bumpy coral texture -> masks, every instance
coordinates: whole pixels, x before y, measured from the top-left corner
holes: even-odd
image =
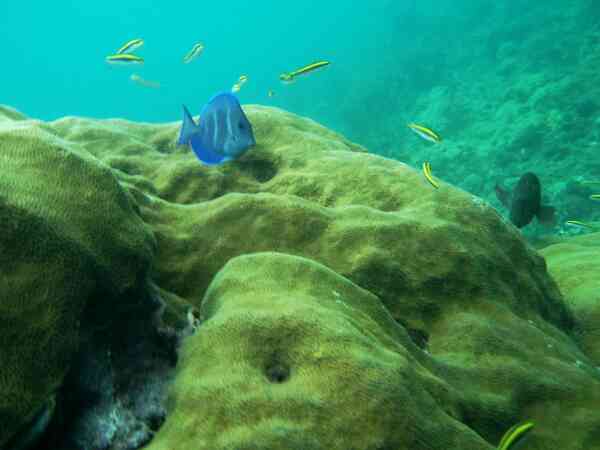
[[[487,445],[478,435],[447,415],[434,399],[442,399],[447,405],[456,402],[456,396],[443,381],[426,368],[432,363],[410,340],[406,332],[397,325],[376,297],[329,269],[309,259],[276,253],[258,253],[232,259],[215,278],[202,305],[200,331],[186,342],[171,397],[172,413],[149,449],[269,449],[276,450],[402,448],[457,448],[488,449]]]
[[[537,423],[528,441],[532,448],[586,448],[597,442],[600,378],[593,349],[598,338],[591,332],[581,341],[585,320],[569,297],[567,306],[542,257],[488,204],[443,182],[439,190],[426,183],[421,173],[404,164],[376,156],[316,123],[273,108],[246,106],[258,145],[238,160],[218,167],[203,167],[188,149],[174,147],[179,123],[153,125],[114,120],[100,121],[70,117],[47,123],[30,122],[12,110],[0,125],[6,152],[0,152],[1,166],[19,164],[4,178],[0,177],[0,193],[10,211],[23,211],[54,232],[48,239],[63,250],[63,241],[71,242],[76,263],[60,263],[58,273],[76,273],[77,284],[88,280],[92,290],[101,278],[114,292],[132,285],[144,264],[152,260],[151,276],[168,302],[163,319],[180,327],[190,306],[200,311],[201,327],[184,343],[164,424],[148,448],[189,449],[250,448],[414,450],[492,449],[507,428],[525,418]],[[59,370],[38,397],[45,399],[60,382],[65,361],[50,360]],[[82,300],[73,295],[60,315],[75,323]],[[41,150],[32,151],[20,133],[43,135]],[[33,373],[25,359],[0,368],[0,375],[22,367]],[[60,293],[66,286],[58,276],[52,282]],[[34,415],[40,402],[28,406],[26,415]],[[60,335],[71,339],[66,346],[68,355],[77,336]],[[9,292],[30,292],[29,283]],[[18,309],[18,313],[31,318],[32,310]],[[31,379],[23,378],[23,388],[31,389]],[[16,261],[28,261],[13,248]],[[30,160],[19,163],[22,149]],[[152,257],[152,235],[156,240],[156,254]],[[62,293],[50,305],[62,305]],[[84,283],[74,290],[85,296]],[[61,255],[40,250],[47,258]],[[10,174],[27,173],[22,181]],[[16,400],[27,390],[11,393]]]
[[[576,337],[579,345],[593,361],[596,367],[600,370],[600,347],[598,343],[600,336],[600,277],[598,277],[598,267],[600,267],[600,233],[594,233],[570,239],[562,243],[549,246],[541,252],[548,262],[549,272],[557,282],[564,295],[566,302],[572,309],[577,319]]]
[[[0,112],[0,263],[2,274],[0,281],[0,362],[0,445],[6,441],[47,404],[59,388],[78,346],[80,319],[87,301],[94,292],[106,291],[105,300],[136,285],[139,274],[148,268],[156,242],[133,208],[133,204],[109,169],[76,146],[57,137],[48,126],[39,122],[26,120],[14,111],[3,108]]]

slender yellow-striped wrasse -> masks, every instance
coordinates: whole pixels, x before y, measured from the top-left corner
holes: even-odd
[[[238,80],[233,86],[231,90],[234,93],[239,92],[244,84],[248,81],[248,76],[244,75],[241,75]]]
[[[158,82],[147,80],[143,78],[137,74],[132,74],[130,77],[131,80],[137,84],[150,88],[156,89],[160,88],[160,83]]]
[[[293,82],[296,77],[300,75],[304,75],[325,67],[331,64],[330,62],[325,60],[320,60],[307,65],[300,68],[292,72],[282,73],[280,76],[280,80],[284,82],[289,83]]]
[[[140,64],[144,64],[144,59],[138,56],[131,54],[118,54],[114,55],[106,56],[106,61],[111,64],[121,64],[125,65]]]
[[[600,194],[593,194],[589,197],[591,200],[600,201]]]
[[[591,224],[576,220],[566,220],[565,225],[582,229],[588,229],[593,230],[595,227],[591,225]]]
[[[204,49],[204,45],[201,43],[196,43],[189,52],[185,55],[183,59],[183,63],[187,64],[198,57],[202,53]]]
[[[498,446],[497,450],[508,450],[510,449],[519,442],[521,442],[534,426],[534,423],[530,421],[526,421],[521,423],[520,423],[513,426],[504,434]]]
[[[440,143],[442,140],[440,136],[435,132],[429,128],[424,126],[413,123],[406,124],[411,130],[424,139],[431,142],[436,143]]]
[[[600,185],[600,181],[583,180],[585,181],[581,181],[580,184],[585,185]]]
[[[424,175],[427,180],[434,188],[438,189],[440,184],[436,181],[435,181],[432,175],[430,163],[426,161],[427,162],[424,162],[422,167]]]
[[[116,54],[120,54],[129,53],[133,52],[142,46],[144,43],[143,39],[134,39],[127,42],[121,47],[119,49],[116,53]]]

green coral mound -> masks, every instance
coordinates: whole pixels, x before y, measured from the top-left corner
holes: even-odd
[[[7,250],[2,266],[12,270],[23,262],[30,284],[17,277],[2,289],[2,308],[18,317],[11,329],[10,365],[0,368],[0,393],[9,399],[1,414],[14,422],[6,437],[39,411],[56,388],[78,341],[75,332],[53,336],[56,320],[74,327],[82,308],[106,303],[109,318],[114,300],[97,289],[125,292],[136,284],[152,262],[150,275],[167,302],[165,321],[178,328],[201,318],[199,330],[185,342],[172,390],[168,419],[150,448],[322,448],[347,450],[355,438],[358,449],[491,449],[512,424],[529,419],[537,424],[527,439],[533,448],[590,447],[600,426],[600,375],[593,350],[594,335],[570,299],[565,302],[543,259],[491,205],[444,182],[435,190],[419,172],[402,163],[375,156],[315,122],[272,108],[249,106],[244,108],[254,127],[257,146],[236,161],[215,167],[202,166],[189,149],[174,147],[179,124],[138,124],[120,120],[95,120],[70,117],[43,124],[6,113],[0,121],[0,195],[5,226],[15,226],[0,239]],[[29,360],[44,351],[30,344],[29,327],[45,321],[31,318],[35,314],[55,320],[40,332],[64,359],[40,358],[52,376],[35,385],[41,391],[15,415],[16,400],[29,393],[38,369]],[[26,373],[18,391],[3,384],[7,373]],[[16,305],[27,293],[32,310]],[[14,356],[29,344],[30,348],[19,361]],[[52,287],[52,301],[45,301],[46,286]],[[44,264],[28,261],[31,252]],[[48,250],[51,244],[61,249],[57,254]]]
[[[109,294],[123,292],[135,285],[149,266],[155,242],[148,228],[135,212],[134,205],[108,168],[74,145],[57,137],[47,125],[24,119],[9,109],[3,107],[0,111],[0,264],[2,271],[0,282],[0,343],[0,447],[45,406],[60,387],[78,344],[81,315],[89,299],[101,292],[107,294],[97,302],[109,301]]]
[[[320,264],[305,258],[275,253],[261,253],[233,258],[211,282],[201,309],[202,324],[199,332],[185,343],[171,398],[172,412],[148,450],[207,449],[264,449],[279,450],[407,448],[415,449],[450,448],[489,449],[488,445],[477,435],[447,415],[433,398],[449,397],[442,382],[418,363],[422,356],[403,329],[396,324],[376,297]]]
[[[389,23],[380,23],[381,29],[391,28],[389,35],[391,48],[402,48],[402,52],[377,52],[377,60],[370,66],[371,79],[365,73],[337,85],[344,93],[336,107],[323,112],[314,104],[302,104],[302,109],[315,118],[322,114],[340,124],[345,135],[362,143],[374,152],[407,162],[416,167],[429,160],[436,175],[501,207],[494,190],[496,181],[512,188],[523,173],[534,171],[542,182],[544,202],[557,208],[557,226],[550,230],[535,221],[521,230],[525,236],[536,238],[559,232],[569,234],[578,232],[565,224],[565,220],[600,221],[600,211],[588,197],[594,192],[578,184],[583,180],[598,180],[598,118],[600,87],[597,23],[589,18],[599,16],[599,2],[550,0],[545,2],[514,1],[508,2],[462,2],[457,9],[454,2],[444,1],[436,5],[441,14],[431,14],[431,6],[425,2],[389,2]],[[430,126],[444,138],[442,144],[433,148],[420,140],[403,125],[412,121]],[[377,99],[403,99],[385,103],[384,109],[374,110],[371,105],[382,106]],[[418,16],[418,25],[404,23]],[[420,61],[437,61],[427,67]],[[438,38],[434,41],[430,39],[432,33]]]
[[[593,360],[596,366],[600,367],[600,278],[597,273],[600,266],[600,232],[569,239],[567,242],[548,246],[541,252],[547,260],[549,271],[558,284],[565,297],[566,301],[573,311],[577,319],[577,328],[578,342],[587,355]]]
[[[159,285],[198,306],[213,276],[233,257],[259,251],[278,251],[315,259],[378,295],[396,318],[423,324],[439,302],[477,303],[476,299],[497,299],[515,310],[534,312],[567,329],[572,325],[555,283],[548,277],[543,259],[523,241],[517,229],[506,225],[496,210],[477,197],[443,183],[440,190],[433,189],[419,172],[404,164],[375,156],[317,123],[274,108],[251,106],[245,108],[255,130],[257,146],[237,161],[217,167],[202,166],[188,149],[174,147],[179,124],[151,125],[115,120],[103,121],[75,118],[64,118],[50,124],[61,137],[77,143],[113,168],[114,174],[136,199],[145,222],[153,228],[160,247],[153,274]]]

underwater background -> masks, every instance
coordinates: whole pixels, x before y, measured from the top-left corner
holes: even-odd
[[[174,7],[133,0],[126,3],[63,1],[37,5],[34,11],[21,2],[4,2],[0,8],[0,38],[5,66],[0,75],[3,102],[44,120],[70,115],[100,118],[119,117],[137,121],[158,122],[180,120],[181,103],[189,104],[194,115],[214,93],[229,89],[243,73],[250,78],[238,94],[241,102],[273,105],[309,117],[367,147],[370,151],[417,166],[429,159],[437,176],[501,207],[493,192],[496,181],[512,187],[524,172],[533,171],[540,177],[544,200],[557,208],[557,225],[550,230],[533,223],[523,231],[528,236],[581,233],[588,229],[564,227],[565,220],[593,221],[600,219],[600,210],[589,197],[594,187],[584,183],[599,178],[599,77],[600,5],[592,0],[532,2],[521,0],[498,2],[468,1],[375,1],[360,5],[341,1],[289,3],[269,1],[185,2]],[[144,66],[124,67],[108,65],[104,59],[128,40],[139,37],[146,43],[137,53],[145,58]],[[281,85],[278,75],[317,60],[331,61],[331,66],[290,85]],[[437,146],[422,141],[405,126],[409,122],[423,123],[440,133],[445,142]],[[197,41],[205,45],[204,53],[190,64],[182,64],[182,57]],[[148,89],[129,80],[132,73],[161,84],[160,89]]]
[[[0,75],[0,450],[406,450],[513,450],[526,435],[527,450],[600,448],[600,280],[596,274],[600,257],[600,3],[596,1],[343,1],[115,2],[0,3],[0,45],[4,62]],[[131,39],[143,39],[143,46],[115,57],[118,49]],[[184,58],[198,42],[204,50],[186,64]]]

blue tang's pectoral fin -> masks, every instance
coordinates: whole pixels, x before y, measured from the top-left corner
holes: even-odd
[[[232,159],[231,157],[218,153],[205,146],[202,145],[200,137],[193,137],[190,142],[192,149],[201,162],[207,165],[217,165],[223,163]]]
[[[199,127],[194,121],[190,113],[184,104],[183,106],[183,121],[177,143],[177,145],[186,145],[190,143],[193,134],[198,131]]]

